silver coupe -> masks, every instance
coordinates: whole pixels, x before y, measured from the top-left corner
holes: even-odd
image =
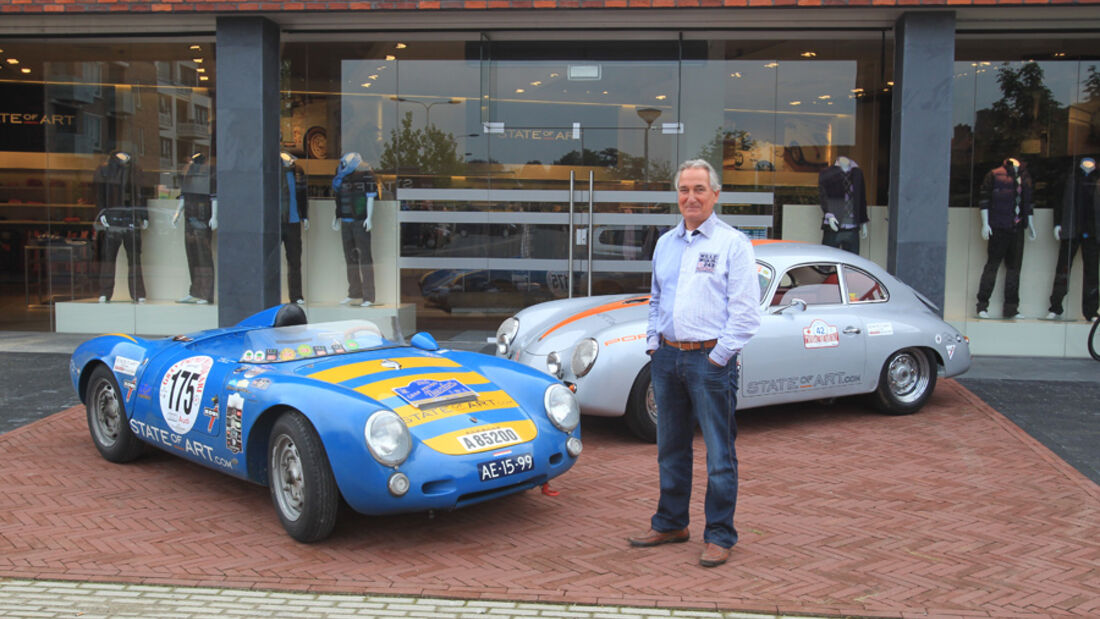
[[[968,339],[939,317],[935,304],[872,262],[854,254],[825,246],[783,241],[753,241],[761,294],[762,325],[740,355],[738,409],[864,394],[884,413],[898,415],[917,412],[931,397],[940,369],[946,378],[964,373],[971,363]],[[528,307],[503,322],[497,332],[497,354],[547,372],[565,382],[576,394],[583,413],[596,416],[624,416],[629,429],[646,441],[656,440],[656,408],[650,380],[649,357],[645,354],[649,296],[637,295],[598,296],[550,301]]]

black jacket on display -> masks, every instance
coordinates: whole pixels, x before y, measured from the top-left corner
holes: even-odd
[[[182,181],[181,195],[184,201],[184,217],[189,221],[193,220],[204,225],[212,218],[212,198],[216,194],[215,177],[204,156],[196,156],[189,164]]]
[[[291,208],[295,209],[297,217],[296,224],[308,218],[308,180],[303,169],[294,162],[290,167],[280,166],[280,185],[281,223],[291,223]]]
[[[148,214],[143,193],[140,186],[141,174],[133,160],[123,153],[113,153],[106,162],[99,166],[94,175],[94,183],[97,211],[96,219],[105,214],[109,227],[128,228],[140,227],[142,222],[148,219]]]
[[[369,166],[364,163],[347,175],[334,179],[334,189],[336,205],[336,217],[342,220],[364,221],[367,216],[367,199],[369,195],[377,195],[377,185],[376,180]]]
[[[837,219],[839,225],[844,228],[854,228],[868,221],[865,184],[863,172],[854,162],[847,172],[835,164],[821,171],[818,182],[821,208],[824,214],[832,213]],[[823,222],[822,230],[829,226]]]
[[[1089,173],[1085,173],[1078,164],[1066,179],[1062,201],[1055,204],[1054,213],[1054,223],[1061,226],[1061,239],[1082,238],[1085,234],[1095,239],[1100,231],[1097,227],[1100,216],[1100,170],[1094,169]]]
[[[988,172],[981,185],[979,197],[979,206],[981,210],[989,210],[988,223],[992,229],[1007,230],[1026,227],[1028,218],[1033,212],[1032,192],[1033,188],[1032,180],[1024,165],[1017,167],[1009,160],[1005,160],[1002,165]]]

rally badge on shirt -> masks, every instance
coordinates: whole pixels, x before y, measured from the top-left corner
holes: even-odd
[[[718,257],[718,253],[700,252],[696,268],[696,272],[714,273]]]

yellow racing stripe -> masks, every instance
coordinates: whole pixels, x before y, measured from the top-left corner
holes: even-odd
[[[116,336],[124,338],[129,340],[135,343],[137,343],[136,339],[130,335],[123,333],[107,333],[102,336]]]
[[[442,357],[399,357],[384,359],[378,359],[360,362],[320,371],[308,376],[320,381],[338,384],[371,374],[393,370],[382,365],[383,361],[395,362],[401,366],[397,369],[432,367],[461,367],[458,363]]]

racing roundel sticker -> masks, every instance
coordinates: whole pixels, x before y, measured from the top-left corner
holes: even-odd
[[[205,385],[213,364],[213,358],[206,356],[197,356],[184,359],[172,365],[162,377],[159,395],[160,406],[163,417],[171,430],[179,434],[185,434],[190,431],[201,412],[201,406]]]

